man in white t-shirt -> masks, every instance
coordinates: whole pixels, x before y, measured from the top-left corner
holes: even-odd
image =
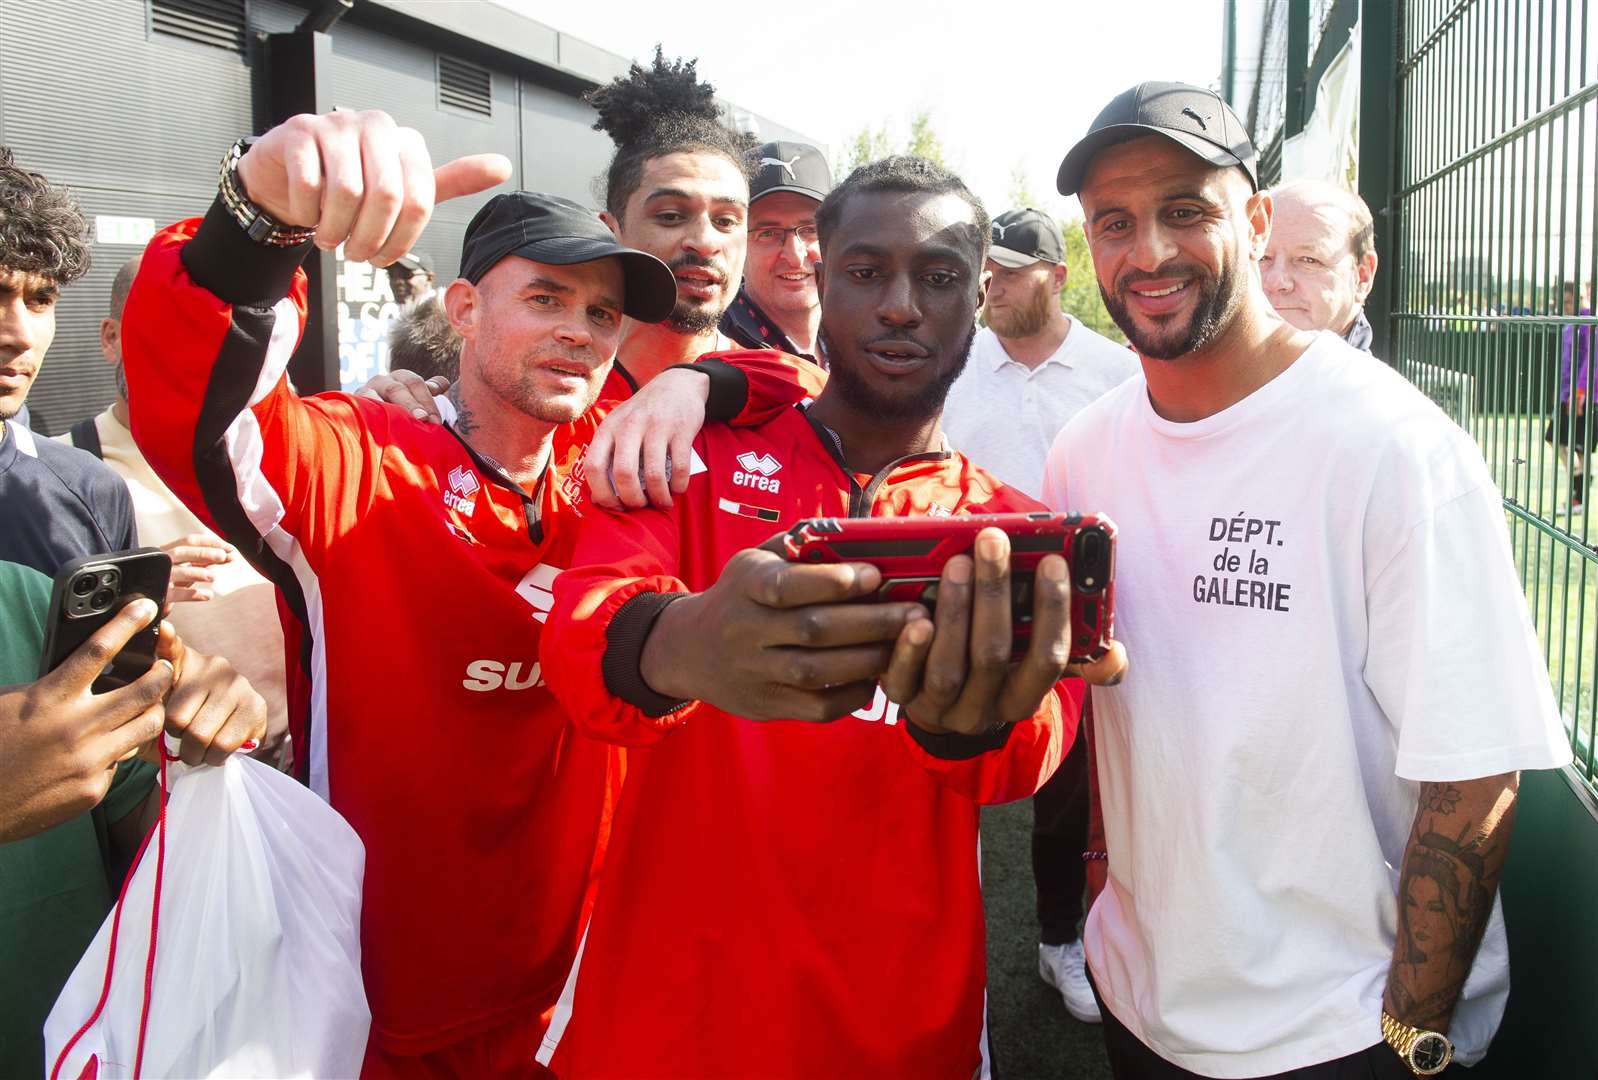
[[[1254,152],[1238,119],[1211,90],[1148,82],[1112,100],[1060,167],[1060,191],[1080,194],[1097,277],[1111,313],[1141,355],[1143,372],[1082,411],[1063,431],[1050,454],[1044,493],[1051,506],[1104,511],[1118,523],[1117,635],[1139,660],[1120,687],[1094,690],[1094,742],[1109,875],[1086,924],[1087,962],[1104,1007],[1107,1046],[1117,1077],[1397,1076],[1481,1059],[1501,1017],[1508,989],[1507,949],[1496,896],[1521,769],[1562,767],[1571,757],[1513,566],[1501,500],[1471,439],[1399,376],[1329,333],[1305,333],[1276,316],[1258,282],[1273,206],[1257,188]]]
[[[947,396],[942,425],[951,444],[988,471],[1034,498],[1040,497],[1044,462],[1057,433],[1077,411],[1138,371],[1136,355],[1072,318],[1060,305],[1068,274],[1060,227],[1051,217],[1035,209],[1017,208],[999,216],[992,224],[992,244],[986,266],[992,278],[983,314],[987,325],[975,335],[968,363]],[[1101,1017],[1087,978],[1078,925],[1083,914],[1084,864],[1081,857],[1088,831],[1087,751],[1085,741],[1078,739],[1055,774],[1033,799],[1034,819],[1031,847],[1040,931],[1039,969],[1042,979],[1060,991],[1067,1012],[1082,1022],[1097,1023]]]

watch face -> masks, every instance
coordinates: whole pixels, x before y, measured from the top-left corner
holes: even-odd
[[[1441,1071],[1450,1061],[1452,1054],[1452,1048],[1446,1037],[1434,1032],[1429,1032],[1420,1036],[1410,1052],[1411,1066],[1423,1075],[1429,1075]]]

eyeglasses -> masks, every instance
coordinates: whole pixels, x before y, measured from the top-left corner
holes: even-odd
[[[808,246],[817,243],[818,233],[817,227],[812,223],[789,228],[774,227],[758,229],[750,235],[757,245],[767,246],[785,243],[789,233],[796,235],[803,245]]]

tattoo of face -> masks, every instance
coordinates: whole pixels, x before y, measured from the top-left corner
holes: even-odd
[[[461,437],[465,438],[470,436],[479,426],[470,407],[463,401],[460,391],[460,385],[458,381],[449,389],[448,396],[456,411],[456,418],[454,422],[454,428]]]
[[[1407,1021],[1421,1026],[1446,1022],[1452,1013],[1475,956],[1492,907],[1496,876],[1494,854],[1475,822],[1465,820],[1453,836],[1436,831],[1437,819],[1454,813],[1462,796],[1457,788],[1441,783],[1423,785],[1421,796],[1422,817],[1404,865],[1399,888],[1396,962],[1389,985],[1393,1004]]]

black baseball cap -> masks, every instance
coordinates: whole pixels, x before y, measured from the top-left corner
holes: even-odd
[[[1097,116],[1086,135],[1071,148],[1058,171],[1058,190],[1065,195],[1077,194],[1091,159],[1101,150],[1125,140],[1152,133],[1165,135],[1215,167],[1237,166],[1243,169],[1254,188],[1258,190],[1257,154],[1242,122],[1217,92],[1186,84],[1169,82],[1144,82],[1116,96]]]
[[[496,195],[483,206],[468,224],[462,248],[461,277],[475,284],[503,258],[513,255],[549,265],[571,265],[613,256],[621,259],[625,283],[624,314],[641,322],[660,322],[669,317],[677,302],[677,282],[665,262],[648,253],[622,246],[593,210],[567,199],[541,193],[518,191]]]
[[[777,141],[763,144],[750,154],[755,167],[755,173],[750,185],[751,203],[766,195],[778,192],[793,192],[821,201],[830,191],[833,185],[831,173],[825,157],[819,149],[811,145],[794,142]]]
[[[410,252],[395,260],[392,266],[397,266],[413,273],[419,270],[431,274],[435,273],[432,261],[427,255],[415,252]]]
[[[1008,211],[992,221],[992,243],[988,258],[1002,266],[1013,269],[1025,267],[1041,261],[1057,264],[1064,262],[1062,235],[1057,223],[1050,217],[1037,209],[1024,208]]]

